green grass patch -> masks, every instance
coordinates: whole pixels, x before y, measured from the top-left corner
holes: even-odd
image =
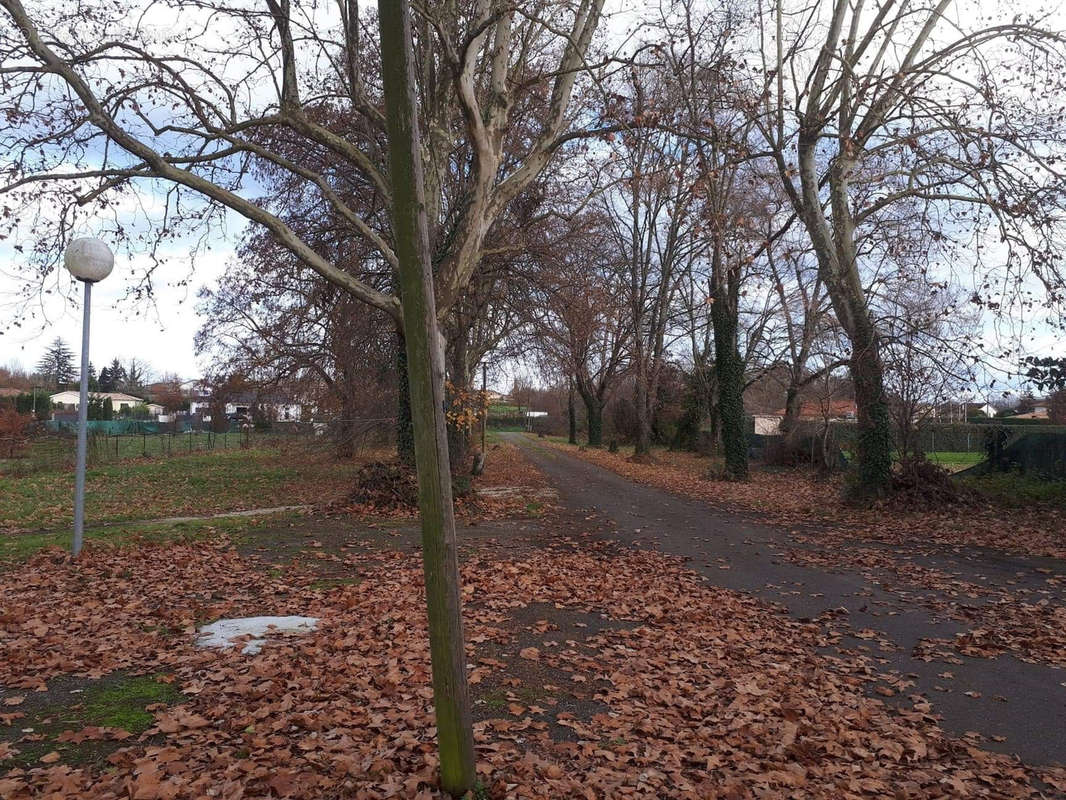
[[[315,502],[334,487],[347,486],[359,465],[357,461],[337,462],[327,458],[305,458],[276,449],[254,449],[198,453],[155,459],[143,459],[93,466],[86,473],[86,517],[88,525],[104,522],[156,519],[171,516],[201,515],[235,510]],[[20,476],[0,476],[0,529],[38,531],[72,525],[74,476],[70,469]]]
[[[506,707],[509,701],[504,691],[494,691],[479,698],[479,702],[491,709],[498,710]]]
[[[362,583],[362,578],[354,577],[339,577],[337,578],[320,578],[313,581],[309,586],[313,589],[327,590],[350,585],[357,585]]]
[[[268,522],[277,524],[278,520],[296,516],[291,513],[258,517],[223,517],[174,523],[128,525],[118,524],[106,527],[86,528],[85,541],[90,546],[122,547],[145,543],[156,544],[171,542],[192,542],[216,536],[223,533],[236,538],[249,535],[254,528]],[[70,548],[72,540],[72,529],[40,533],[0,533],[0,569],[28,559],[41,550],[50,547]]]
[[[977,491],[986,497],[998,503],[1017,506],[1042,505],[1066,507],[1066,480],[1041,480],[1035,477],[1011,472],[960,478],[962,484]]]
[[[84,695],[83,715],[88,724],[122,729],[134,734],[138,734],[152,726],[154,714],[145,710],[148,705],[159,703],[175,704],[183,697],[171,684],[163,682],[152,676],[129,677],[118,683],[86,691]]]
[[[947,451],[936,451],[925,454],[928,460],[948,468],[954,467],[961,468],[972,466],[984,460],[985,456],[983,452]]]
[[[0,726],[0,741],[9,740],[19,752],[10,762],[25,767],[39,766],[41,757],[57,751],[63,763],[73,766],[91,765],[105,766],[108,755],[121,747],[128,746],[131,740],[105,739],[89,739],[81,742],[59,741],[60,735],[67,731],[76,733],[89,726],[122,730],[136,737],[154,724],[155,716],[147,707],[157,704],[173,705],[182,702],[184,698],[175,686],[159,679],[163,676],[133,676],[117,673],[98,680],[64,679],[52,684],[43,696],[31,695],[23,707],[26,715],[5,726]],[[25,740],[25,730],[31,730],[37,740]]]

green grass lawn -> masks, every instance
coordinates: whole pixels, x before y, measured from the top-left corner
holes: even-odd
[[[298,518],[298,512],[292,511],[255,517],[227,517],[171,523],[145,524],[115,524],[102,527],[86,527],[85,540],[89,547],[102,545],[120,547],[142,543],[187,542],[211,537],[223,533],[238,540],[262,524],[277,524],[281,521]],[[43,533],[0,533],[0,568],[28,559],[40,550],[56,546],[66,550],[71,546],[72,529],[62,529]]]
[[[963,485],[974,489],[995,502],[1013,506],[1030,506],[1036,504],[1066,507],[1066,480],[1043,480],[1011,472],[960,478]]]
[[[91,434],[88,441],[87,461],[92,466],[142,457],[164,457],[201,452],[239,450],[245,437],[242,433],[219,434],[204,432],[187,432],[189,433],[107,436],[100,434]],[[76,453],[76,439],[71,436],[48,436],[32,441],[28,448],[16,458],[8,457],[9,453],[0,450],[0,475],[28,475],[39,472],[74,468]],[[264,434],[251,433],[252,442],[257,448],[256,440]]]
[[[501,415],[514,414],[518,412],[519,406],[513,404],[499,403],[489,404],[488,411],[490,415]]]
[[[264,448],[206,452],[94,465],[87,471],[86,502],[87,525],[104,522],[156,519],[171,516],[201,515],[236,510],[320,502],[349,485],[359,462],[337,462],[323,455]],[[0,530],[40,531],[72,525],[74,473],[69,468],[0,478]]]
[[[969,452],[935,451],[926,454],[928,460],[941,465],[950,471],[955,471],[967,468],[976,464],[984,460],[985,456],[983,452]]]

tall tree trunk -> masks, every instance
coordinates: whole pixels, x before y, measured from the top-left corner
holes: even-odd
[[[436,311],[420,151],[410,10],[407,0],[379,0],[379,25],[388,140],[394,240],[400,274],[417,470],[436,726],[439,746],[441,788],[454,797],[461,797],[473,788],[476,778],[471,714],[468,693],[460,588],[444,409],[444,366]]]
[[[648,386],[648,377],[645,363],[638,367],[635,383],[634,400],[636,411],[637,430],[633,457],[638,458],[647,456],[651,449],[651,426]]]
[[[577,419],[574,395],[573,381],[571,377],[568,387],[568,404],[567,408],[568,414],[568,443],[577,445]]]
[[[850,372],[855,388],[858,427],[855,478],[847,493],[857,498],[883,495],[890,487],[892,459],[892,429],[883,383],[883,367],[880,351],[880,338],[868,305],[860,273],[849,194],[849,177],[856,164],[853,158],[841,152],[835,157],[829,172],[829,194],[832,226],[827,222],[822,206],[816,155],[819,142],[818,124],[801,127],[797,147],[803,196],[801,213],[818,259],[820,275],[828,291],[835,313],[851,344]]]
[[[337,457],[341,459],[352,459],[355,454],[355,407],[354,398],[346,392],[342,399],[341,419],[335,432],[335,442]]]
[[[778,428],[782,434],[786,436],[794,431],[797,426],[801,409],[801,401],[799,387],[794,375],[790,380],[786,393],[786,397],[784,409],[784,414]]]
[[[590,446],[601,446],[603,434],[603,407],[596,398],[590,400],[586,399],[587,427],[587,444]]]
[[[748,439],[743,401],[744,375],[744,363],[736,345],[737,319],[723,298],[711,304],[711,311],[715,349],[715,368],[718,390],[718,412],[727,474],[734,479],[743,480],[749,477],[748,458]]]
[[[889,488],[892,474],[893,446],[892,425],[883,383],[883,365],[880,353],[880,339],[871,320],[866,320],[850,334],[853,350],[850,365],[857,409],[856,474],[857,481],[848,492],[856,498],[881,495]]]
[[[396,433],[397,454],[400,462],[412,469],[415,465],[415,451],[409,380],[407,364],[407,355],[405,338],[402,330],[398,326],[396,331],[397,345],[396,366],[397,380]]]
[[[590,380],[578,376],[575,380],[577,390],[586,408],[587,434],[587,445],[592,446],[601,446],[603,433],[603,410],[605,402],[594,388]]]
[[[451,365],[449,371],[450,395],[446,397],[447,407],[459,410],[461,404],[469,399],[470,378],[467,372],[467,333],[460,323],[458,333],[451,338],[449,358]],[[453,476],[468,476],[470,469],[470,427],[466,424],[467,418],[465,414],[453,415],[447,422],[450,461],[450,465]],[[452,405],[459,398],[459,406]]]

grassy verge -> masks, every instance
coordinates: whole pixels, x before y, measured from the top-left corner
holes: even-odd
[[[87,470],[86,511],[88,525],[104,522],[153,519],[170,516],[210,514],[235,510],[319,502],[349,486],[359,462],[338,462],[326,456],[273,449],[254,449],[197,453],[160,459],[141,459],[95,466]],[[65,470],[39,473],[22,477],[0,477],[0,531],[30,531],[57,528],[72,524],[74,473]]]
[[[1019,506],[1044,505],[1062,507],[1066,507],[1066,481],[1061,480],[1047,481],[1028,476],[1007,472],[959,479],[963,484],[977,491],[989,499],[1005,505]]]
[[[950,471],[956,471],[970,467],[984,460],[985,457],[983,452],[969,452],[935,451],[926,454],[927,459],[942,466]]]
[[[286,513],[260,517],[225,517],[166,524],[115,525],[106,527],[89,528],[84,532],[88,546],[121,547],[145,543],[184,542],[204,539],[224,533],[235,538],[250,535],[256,528],[265,524],[277,524],[284,519],[296,519],[296,514]],[[27,560],[41,550],[51,547],[70,548],[72,533],[69,529],[39,533],[14,533],[0,534],[0,569]]]
[[[191,432],[174,434],[127,434],[108,436],[97,433],[90,434],[87,454],[90,467],[134,458],[151,457],[155,458],[240,449],[245,437],[241,433],[219,434]],[[45,436],[31,441],[25,450],[16,458],[5,457],[10,454],[0,450],[0,475],[25,476],[40,472],[55,471],[73,468],[76,454],[76,439],[72,436]]]
[[[98,680],[70,679],[61,681],[63,687],[51,689],[42,698],[32,697],[26,708],[25,715],[8,725],[0,725],[0,740],[18,740],[13,761],[16,766],[33,767],[56,760],[72,766],[93,764],[106,767],[106,757],[115,750],[127,745],[130,738],[141,734],[154,724],[155,716],[147,708],[182,703],[184,698],[173,684],[166,681],[165,676],[132,676],[116,673]],[[82,731],[88,725],[112,732],[103,736],[71,737],[71,733]],[[21,736],[24,728],[34,731],[34,738]]]

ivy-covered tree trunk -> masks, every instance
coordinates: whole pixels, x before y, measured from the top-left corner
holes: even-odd
[[[470,468],[470,439],[472,418],[465,413],[465,405],[470,399],[470,377],[467,373],[467,337],[465,332],[461,331],[449,341],[449,390],[446,394],[446,406],[449,410],[447,422],[451,474],[456,477],[469,475]]]
[[[596,390],[595,384],[586,377],[578,375],[575,379],[576,387],[586,409],[587,435],[587,445],[592,446],[601,446],[603,434],[603,410],[605,402],[600,392]]]
[[[577,419],[573,383],[571,378],[568,387],[568,442],[571,444],[577,444]]]
[[[603,407],[595,398],[590,402],[586,400],[587,424],[587,444],[590,446],[601,446],[603,435]]]
[[[748,439],[743,402],[744,376],[744,363],[736,346],[737,320],[724,301],[711,304],[711,311],[715,348],[715,368],[718,391],[718,410],[726,473],[732,478],[739,480],[747,479],[749,475],[748,458]]]
[[[860,269],[855,225],[849,192],[850,176],[858,164],[853,155],[842,152],[833,159],[828,178],[831,225],[824,215],[821,189],[823,177],[819,172],[817,156],[820,140],[817,124],[801,128],[797,143],[803,199],[801,213],[819,262],[819,273],[829,293],[835,314],[851,345],[850,369],[855,391],[857,417],[856,466],[847,493],[854,498],[877,497],[890,489],[893,448],[892,427],[884,390],[880,338],[868,303]]]
[[[850,365],[857,407],[856,480],[848,490],[855,499],[884,494],[890,485],[892,474],[893,448],[892,424],[883,384],[883,365],[880,353],[880,339],[872,323],[859,325],[851,337],[853,349]]]
[[[400,462],[406,466],[414,468],[415,464],[415,455],[413,425],[412,421],[406,347],[405,339],[402,330],[396,329],[397,345],[396,366],[397,380],[396,435],[397,456]]]

